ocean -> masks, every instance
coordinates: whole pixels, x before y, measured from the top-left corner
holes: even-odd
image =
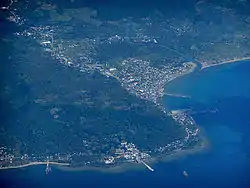
[[[250,188],[250,182],[250,86],[249,82],[250,78],[250,61],[243,61],[212,67],[186,75],[175,80],[165,87],[167,92],[189,96],[188,98],[184,98],[169,96],[165,96],[163,101],[167,109],[171,110],[182,109],[187,109],[191,110],[192,116],[208,140],[208,146],[204,151],[180,157],[168,162],[159,162],[153,165],[155,171],[151,172],[146,169],[132,170],[120,173],[112,173],[81,171],[64,171],[52,166],[52,172],[45,176],[45,165],[34,166],[18,169],[0,170],[0,187],[27,188],[25,187],[48,188],[55,187],[62,188],[66,187],[99,188],[103,187],[114,188],[132,188],[136,187],[153,188],[181,187],[204,188],[218,187],[237,188]],[[142,9],[141,8],[145,1],[134,1],[134,10],[130,6],[126,6],[128,1],[117,2],[112,8],[108,8],[99,15],[112,20],[114,15],[118,18],[130,15],[134,16],[139,15],[138,10],[147,17],[152,4],[158,5],[159,10],[170,12],[175,12],[178,7],[185,7],[185,9],[194,9],[191,2],[195,3],[197,1],[181,1],[177,0],[169,9],[162,5],[162,1],[154,1]],[[1,30],[0,34],[2,38],[21,29],[15,26],[5,22],[0,23]],[[7,69],[0,69],[1,75],[4,80],[4,75],[9,73]],[[57,1],[66,4],[71,8],[73,1]],[[3,46],[0,46],[2,52],[8,54],[8,49]],[[82,1],[75,1],[74,7],[82,5]],[[247,5],[239,8],[245,8],[247,14],[250,12]],[[92,1],[86,1],[95,8],[101,5],[94,6]],[[183,175],[183,171],[188,172],[188,177]],[[32,11],[25,13],[31,17]],[[7,56],[1,60],[8,62]],[[101,6],[106,7],[105,2]]]
[[[144,170],[128,171],[121,173],[111,173],[80,171],[63,171],[52,167],[52,172],[48,175],[44,174],[45,166],[34,166],[21,169],[4,170],[0,172],[1,187],[70,187],[124,187],[194,187],[230,187],[245,188],[250,187],[250,116],[250,86],[248,82],[250,79],[250,61],[244,61],[221,65],[195,72],[177,79],[172,82],[166,87],[169,93],[176,93],[191,96],[187,99],[167,96],[164,99],[166,106],[170,109],[192,109],[192,116],[207,138],[209,142],[208,146],[204,151],[179,158],[169,162],[160,162],[153,165],[155,171],[151,172],[146,169]],[[188,178],[183,175],[184,169],[188,174]]]

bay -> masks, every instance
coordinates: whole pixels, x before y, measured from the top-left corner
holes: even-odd
[[[180,94],[191,96],[191,99],[176,98],[174,103],[170,102],[173,97],[165,97],[166,106],[173,109],[192,108],[192,115],[197,123],[209,140],[209,146],[202,152],[187,156],[185,156],[169,162],[160,162],[154,165],[155,172],[150,172],[146,170],[128,171],[121,173],[111,173],[80,171],[71,172],[69,171],[63,171],[53,168],[52,174],[44,175],[45,166],[35,166],[21,169],[9,170],[0,172],[1,181],[8,187],[52,187],[56,186],[65,187],[71,186],[78,187],[212,187],[250,187],[249,177],[250,171],[250,119],[248,115],[250,111],[250,86],[248,82],[250,79],[250,62],[245,61],[213,67],[184,76],[174,81],[167,86],[167,91]],[[203,110],[217,108],[216,112],[205,111]],[[183,175],[184,169],[188,174],[188,178]]]

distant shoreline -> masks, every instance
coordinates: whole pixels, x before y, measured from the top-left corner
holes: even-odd
[[[165,84],[165,89],[163,90],[167,91],[165,93],[166,96],[170,96],[184,98],[191,98],[191,96],[187,96],[182,94],[176,93],[169,93],[167,90],[167,86],[172,82],[175,80],[180,78],[184,76],[192,73],[195,72],[195,71],[198,66],[195,62],[189,62],[187,63],[191,63],[193,67],[192,67],[186,71],[182,74],[172,79]],[[237,58],[225,61],[223,61],[219,63],[203,66],[196,71],[201,71],[209,68],[212,67],[218,66],[226,64],[230,64],[234,63],[239,62],[250,60],[250,57],[245,57],[241,58]]]
[[[51,162],[32,162],[30,163],[29,163],[21,165],[15,166],[5,167],[1,167],[0,170],[13,169],[23,168],[26,167],[38,165],[47,165],[47,163],[50,165],[66,166],[70,165],[69,163],[65,163]]]
[[[250,60],[250,57],[246,57],[242,58],[235,58],[231,60],[223,61],[219,63],[207,65],[203,66],[203,64],[200,70],[202,70],[212,67],[221,65],[225,64],[234,63],[239,61],[239,62],[243,61]]]

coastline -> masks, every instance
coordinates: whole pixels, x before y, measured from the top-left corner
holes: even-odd
[[[183,73],[176,76],[172,78],[168,81],[167,82],[166,84],[165,82],[165,87],[170,83],[175,80],[179,78],[192,73],[196,71],[198,67],[198,65],[194,62],[185,62],[192,65],[191,66],[191,67],[185,71]],[[171,93],[168,93],[168,95],[172,95]],[[174,95],[176,94],[172,94]]]
[[[201,69],[200,70],[200,71],[204,69],[206,69],[212,67],[221,65],[225,64],[234,63],[240,61],[238,62],[243,61],[245,61],[250,60],[250,57],[244,57],[242,58],[236,58],[229,60],[220,62],[220,63],[213,64],[207,65],[202,65]]]
[[[72,167],[64,166],[56,167],[59,169],[65,171],[75,171],[73,172],[80,171],[93,171],[105,173],[120,173],[132,170],[139,170],[143,169],[147,170],[144,165],[143,165],[139,163],[127,163],[121,165],[107,168],[97,167]],[[185,150],[179,150],[169,155],[156,157],[151,159],[150,161],[146,161],[150,164],[156,164],[160,162],[167,162],[178,159],[178,158],[183,157],[187,155],[192,154],[203,151],[209,145],[207,139],[203,134],[201,139],[201,143],[193,148]],[[191,62],[186,62],[187,64],[191,64],[191,65],[190,69],[188,69],[181,74],[175,77],[169,81],[166,85],[177,78],[178,78],[191,73],[195,71],[198,67],[197,63]],[[185,96],[179,95],[182,97],[189,98],[189,96]],[[175,94],[165,93],[168,95],[177,95]]]
[[[65,163],[51,162],[33,162],[29,163],[21,165],[15,166],[5,167],[1,167],[0,170],[15,169],[27,167],[31,166],[40,165],[47,165],[47,164],[51,165],[62,166],[66,166],[70,165],[69,163]]]
[[[169,81],[165,84],[165,95],[170,96],[185,98],[190,98],[190,96],[186,96],[182,94],[176,93],[169,93],[167,90],[167,86],[172,82],[175,80],[184,76],[192,73],[196,71],[202,71],[211,67],[214,67],[227,64],[232,64],[238,62],[250,61],[250,57],[244,57],[242,58],[236,58],[218,63],[209,65],[206,65],[199,68],[198,65],[197,64],[193,62],[189,62],[187,63],[191,63],[193,66],[182,74],[178,76],[177,76]],[[199,69],[197,70],[198,67]]]
[[[143,165],[139,163],[127,163],[107,168],[97,167],[71,167],[69,163],[49,162],[45,161],[47,162],[33,162],[21,165],[15,166],[4,167],[0,168],[0,170],[16,169],[23,168],[31,166],[40,165],[47,165],[47,163],[56,167],[57,169],[65,171],[91,171],[107,173],[120,173],[133,170],[140,170],[144,169],[147,170],[144,165]],[[178,158],[183,157],[187,155],[196,153],[202,151],[206,148],[207,144],[204,142],[206,138],[202,136],[202,138],[201,143],[200,143],[192,148],[184,150],[181,150],[175,151],[171,154],[158,156],[147,161],[150,164],[156,164],[160,162],[167,162],[178,159]],[[197,64],[193,62],[186,62],[188,63],[192,65],[192,66],[181,74],[175,77],[169,81],[166,85],[177,78],[184,76],[193,72],[197,69]]]
[[[168,162],[180,159],[180,158],[188,156],[194,154],[198,153],[205,152],[208,147],[209,149],[209,142],[207,138],[202,134],[201,143],[194,147],[190,149],[174,151],[172,154],[166,155],[157,156],[157,157],[150,159],[150,161],[146,161],[148,165],[153,165],[164,162]],[[139,163],[126,163],[121,165],[108,168],[96,167],[79,167],[73,168],[75,167],[60,166],[56,168],[65,171],[79,172],[80,171],[88,171],[106,173],[122,173],[130,171],[141,170],[148,170],[143,164]]]
[[[146,162],[151,165],[153,164],[157,164],[165,162],[170,162],[176,160],[180,160],[178,159],[188,157],[191,155],[198,154],[202,154],[207,152],[211,149],[211,145],[209,140],[204,129],[198,125],[196,123],[196,126],[200,128],[201,136],[200,134],[201,139],[200,143],[192,148],[185,150],[179,150],[174,152],[174,153],[167,155],[158,156]],[[93,171],[107,173],[121,173],[129,171],[140,170],[147,170],[142,164],[132,163],[128,163],[117,166],[108,168],[100,168],[96,167],[92,168],[85,167],[74,169],[75,168],[65,167],[58,167],[62,170],[69,171]],[[207,68],[221,65],[226,64],[245,61],[250,60],[250,56],[249,58],[247,57],[248,58],[235,59],[226,61],[206,67]],[[182,74],[172,79],[170,82],[185,75],[189,74],[195,71],[196,69],[192,67],[186,71]],[[174,112],[177,112],[183,109],[176,109],[178,110],[174,110]],[[202,68],[197,71],[199,71],[206,68]],[[181,94],[177,94],[181,96],[178,97],[182,97]],[[176,94],[169,94],[172,95],[176,95]]]
[[[174,80],[175,79],[183,76],[191,73],[195,71],[198,67],[198,65],[194,62],[186,62],[186,63],[191,65],[190,69],[187,69],[187,70],[183,72],[184,73],[180,75],[173,79]]]
[[[108,168],[98,167],[92,167],[88,166],[84,167],[73,167],[68,163],[48,162],[48,164],[52,165],[57,169],[64,171],[71,172],[76,172],[83,171],[90,172],[111,173],[122,173],[130,171],[148,170],[143,164],[139,163],[130,163],[128,162],[120,165],[114,166]],[[197,145],[189,149],[179,150],[175,151],[171,154],[167,155],[161,155],[153,158],[148,161],[145,161],[149,164],[152,165],[164,162],[168,162],[180,159],[180,158],[184,157],[198,153],[205,152],[209,147],[209,142],[207,138],[204,134],[203,130],[201,130],[202,134],[201,135],[201,142]],[[23,168],[31,166],[42,165],[47,165],[47,162],[33,162],[27,164],[16,166],[6,167],[0,168],[0,170],[6,170]]]
[[[199,66],[194,62],[185,62],[192,65],[190,69],[188,69],[181,74],[171,79],[165,84],[164,89],[164,95],[169,96],[184,98],[189,98],[189,99],[192,97],[184,95],[183,94],[175,93],[169,93],[167,90],[167,86],[172,82],[175,80],[184,76],[192,73],[196,71],[201,70],[200,68],[199,70]]]
[[[70,163],[48,162],[48,164],[52,165],[61,170],[70,171],[96,171],[100,172],[111,173],[124,172],[130,170],[135,170],[146,169],[142,164],[136,163],[128,163],[108,168],[96,167],[70,167]],[[154,158],[149,161],[149,164],[155,164],[161,162],[167,162],[179,159],[180,157],[184,157],[188,155],[197,153],[205,150],[209,146],[209,142],[206,137],[207,136],[202,135],[202,140],[200,144],[191,149],[175,151],[174,153],[166,156],[161,156]],[[250,57],[246,57],[244,58],[239,58],[221,62],[221,63],[214,64],[206,66],[202,66],[199,70],[200,71],[207,68],[221,65],[226,64],[244,61],[250,60]],[[47,165],[47,162],[32,162],[25,164],[16,166],[4,167],[0,168],[0,170],[15,169],[38,165]],[[171,82],[176,79],[184,76],[185,75],[189,74],[196,71],[197,69],[197,64],[193,62],[186,62],[192,64],[192,67],[186,71],[170,80],[165,86],[166,86]],[[179,97],[186,97],[188,98],[190,96],[185,96],[180,94],[176,94],[166,93],[167,95]],[[204,133],[204,129],[200,132]]]

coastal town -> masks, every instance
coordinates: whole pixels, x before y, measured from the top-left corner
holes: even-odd
[[[144,61],[140,59],[132,58],[128,58],[130,59],[124,60],[118,68],[113,68],[109,69],[109,72],[105,71],[105,73],[118,79],[121,84],[121,86],[125,88],[129,93],[134,94],[139,98],[153,102],[158,105],[160,105],[158,100],[164,95],[164,88],[167,83],[176,78],[195,68],[197,66],[193,63],[189,62],[183,64],[177,68],[169,66],[164,68],[160,70],[151,66],[149,61]]]
[[[197,150],[201,150],[205,146],[202,140],[203,139],[199,133],[200,130],[197,127],[192,117],[188,115],[185,111],[172,111],[168,113],[176,120],[186,133],[186,136],[182,139],[176,140],[164,146],[160,146],[159,148],[155,148],[154,151],[149,150],[147,151],[141,151],[134,143],[130,143],[126,141],[121,142],[118,148],[116,148],[113,154],[109,154],[103,155],[101,160],[98,158],[89,158],[89,160],[81,162],[81,166],[74,166],[74,158],[84,158],[86,157],[84,152],[75,152],[67,154],[59,153],[48,155],[50,156],[44,155],[38,156],[34,154],[26,154],[19,156],[15,156],[15,154],[11,154],[11,149],[5,146],[0,148],[0,169],[19,168],[28,166],[33,165],[47,165],[46,169],[49,170],[49,165],[61,166],[66,168],[73,169],[75,168],[88,169],[92,167],[98,170],[103,168],[107,169],[112,169],[120,165],[127,164],[135,164],[139,164],[146,167],[149,170],[153,172],[155,170],[149,164],[158,160],[156,159],[160,156],[164,158],[168,158],[168,156],[174,156],[175,154],[179,154],[183,151],[184,153],[189,150],[190,146],[195,146],[191,149],[197,148]],[[83,140],[83,144],[87,145],[87,142]]]
[[[213,7],[214,14],[232,20],[230,23],[224,20],[218,25],[212,21],[208,24],[201,22],[195,22],[184,15],[177,17],[163,18],[158,14],[142,18],[138,20],[129,17],[113,21],[99,19],[97,11],[89,8],[75,9],[66,9],[62,12],[56,10],[56,5],[42,5],[34,11],[39,16],[48,15],[48,21],[40,23],[21,16],[14,8],[7,17],[8,21],[17,25],[20,29],[4,40],[13,42],[16,49],[22,49],[20,57],[16,56],[26,62],[31,59],[32,54],[38,51],[43,62],[52,61],[56,64],[74,70],[77,74],[86,76],[90,84],[81,92],[81,103],[72,107],[73,101],[66,103],[68,98],[63,95],[61,101],[36,99],[34,103],[29,101],[31,105],[35,104],[41,109],[50,108],[49,113],[41,117],[53,117],[52,122],[56,122],[56,128],[63,128],[72,134],[72,139],[76,139],[75,145],[82,150],[74,151],[70,145],[67,152],[56,152],[49,150],[46,154],[30,153],[23,153],[19,146],[21,141],[15,138],[17,148],[13,148],[4,143],[0,146],[0,169],[18,168],[33,165],[46,165],[46,173],[50,171],[49,164],[73,168],[103,168],[108,169],[125,164],[138,164],[152,171],[156,170],[150,165],[158,159],[189,151],[194,151],[204,147],[203,137],[200,135],[200,131],[191,115],[184,110],[167,111],[162,102],[164,94],[170,95],[165,89],[166,84],[181,76],[213,66],[248,59],[249,55],[249,24],[245,24],[247,18],[238,18],[232,10]],[[134,142],[134,136],[144,132],[147,139],[152,131],[152,126],[156,126],[153,130],[157,128],[156,124],[150,124],[144,129],[144,124],[136,122],[140,114],[141,120],[147,117],[148,110],[151,119],[158,122],[159,130],[163,129],[160,120],[164,119],[164,123],[175,124],[179,132],[175,135],[170,135],[177,138],[168,142],[166,137],[163,142],[154,148],[146,149],[149,144],[158,145],[154,143],[143,143],[144,148],[140,147],[138,143]],[[116,123],[109,123],[115,128],[119,127],[118,133],[112,132],[104,136],[99,135],[100,130],[92,129],[89,122],[95,122],[98,129],[101,123],[96,123],[104,113],[103,131],[107,130],[106,123],[117,114],[119,118],[124,114],[128,115],[122,124],[119,119]],[[102,87],[94,88],[91,97],[86,97],[88,92],[94,82],[89,81],[99,76],[101,85],[111,83],[99,97],[97,90]],[[117,92],[126,93],[125,97],[120,100],[110,97],[108,92],[114,88],[118,82]],[[88,127],[83,132],[87,134],[84,138],[73,129],[79,125]],[[47,133],[39,126],[36,131],[32,130],[28,134],[40,136]],[[51,140],[48,146],[57,148],[65,140],[60,138],[54,146]],[[62,120],[68,109],[72,110],[70,120]],[[62,104],[69,108],[64,111],[56,107]],[[11,9],[13,2],[8,6],[2,7],[2,11]],[[203,17],[209,17],[210,11],[205,9]],[[57,99],[59,94],[49,95],[49,99]],[[135,97],[138,101],[127,101],[130,96]],[[32,79],[28,77],[24,83],[30,83]],[[237,33],[230,33],[233,28],[237,28]],[[125,133],[130,134],[129,140],[123,139],[127,137]],[[42,82],[41,87],[45,83],[51,84],[52,81]],[[86,111],[88,110],[93,113],[94,118]],[[111,145],[104,146],[104,140]],[[156,16],[158,20],[157,24],[153,21]],[[61,87],[65,90],[61,93],[66,93],[66,87]],[[98,136],[105,139],[94,139]],[[82,76],[78,76],[73,84]],[[130,106],[123,105],[126,101]],[[74,24],[68,24],[69,19]],[[6,87],[7,95],[10,90]],[[232,22],[237,19],[237,24]],[[111,114],[111,109],[116,111]],[[36,122],[33,118],[30,122]],[[9,58],[15,57],[16,53]],[[188,176],[184,170],[184,175]],[[21,106],[18,102],[17,107]],[[62,112],[61,116],[57,115]],[[209,31],[210,35],[206,35]],[[66,77],[64,73],[62,77]]]

